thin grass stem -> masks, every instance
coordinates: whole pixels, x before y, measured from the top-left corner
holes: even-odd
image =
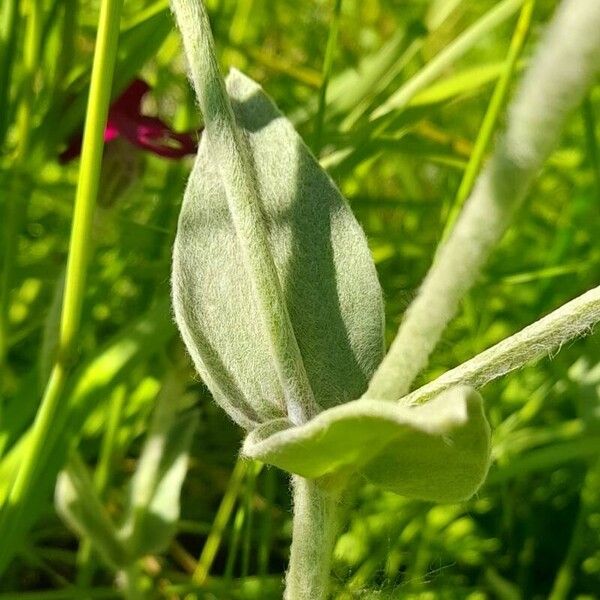
[[[21,525],[22,518],[21,507],[24,499],[30,492],[35,482],[37,466],[43,453],[48,452],[47,444],[56,413],[60,408],[62,394],[76,349],[83,299],[85,291],[86,273],[92,236],[91,232],[93,212],[98,191],[102,157],[104,131],[109,108],[111,88],[117,48],[120,17],[123,0],[103,0],[101,5],[96,48],[94,55],[91,84],[85,123],[80,167],[67,265],[64,296],[59,337],[59,351],[40,405],[23,459],[0,519],[0,536],[3,542],[0,552],[0,569],[4,568],[8,556],[13,546],[13,537]]]
[[[192,576],[192,581],[198,585],[203,585],[206,581],[222,540],[225,529],[230,518],[236,501],[239,495],[250,464],[247,460],[238,459],[233,470],[224,496],[218,509],[209,534],[203,548],[195,570]]]
[[[501,112],[506,100],[511,82],[515,73],[517,64],[529,32],[536,0],[526,0],[522,8],[509,48],[502,73],[495,87],[480,127],[470,158],[463,176],[455,199],[447,218],[442,236],[441,243],[446,240],[465,202],[472,190],[484,159],[486,151],[496,128]]]
[[[327,96],[327,92],[333,64],[339,28],[342,0],[335,0],[334,8],[328,37],[322,71],[322,77],[319,91],[317,111],[315,121],[314,132],[313,151],[316,157],[319,155],[322,145],[323,130],[325,118]]]

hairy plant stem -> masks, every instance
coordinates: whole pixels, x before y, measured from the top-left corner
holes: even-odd
[[[292,478],[294,516],[290,560],[286,580],[285,600],[325,600],[328,593],[331,559],[341,520],[340,507],[340,492],[326,489],[317,481],[294,476]]]
[[[243,134],[237,125],[218,65],[208,16],[201,0],[172,0],[172,4],[182,36],[194,86],[204,119],[206,140],[215,158],[228,201],[228,206],[242,253],[245,268],[253,290],[258,314],[266,332],[274,365],[281,383],[289,418],[296,424],[304,423],[319,412],[304,366],[272,255],[263,216],[250,152]]]
[[[14,548],[14,538],[22,525],[22,507],[24,498],[30,493],[36,477],[37,466],[43,453],[49,451],[48,441],[63,393],[76,348],[82,306],[85,290],[86,270],[89,257],[93,211],[98,190],[103,149],[103,136],[108,112],[118,39],[120,17],[123,0],[102,0],[96,50],[94,56],[91,84],[83,139],[80,172],[75,201],[73,222],[70,242],[59,338],[59,350],[34,423],[30,438],[15,480],[0,517],[0,536],[3,541],[0,551],[0,571],[4,568]]]
[[[441,247],[422,285],[418,295],[406,313],[395,340],[371,381],[366,396],[370,398],[397,400],[408,392],[414,379],[426,364],[448,322],[454,317],[461,299],[475,282],[490,253],[509,225],[513,216],[525,197],[539,169],[556,144],[566,119],[582,100],[595,75],[600,71],[600,4],[579,0],[571,0],[561,4],[530,67],[527,72],[509,112],[508,127],[492,158],[480,177],[447,241]]]
[[[430,383],[416,390],[401,400],[402,404],[416,404],[421,403],[456,385],[461,384],[479,388],[491,381],[523,366],[529,362],[548,354],[570,340],[589,332],[596,323],[600,322],[600,285],[562,306],[546,316],[452,370],[445,373]]]

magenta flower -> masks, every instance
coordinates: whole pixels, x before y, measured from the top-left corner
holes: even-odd
[[[141,103],[144,96],[151,88],[144,80],[135,79],[119,97],[111,105],[104,134],[104,141],[109,142],[122,136],[133,145],[166,158],[176,159],[196,152],[197,144],[193,136],[188,133],[177,133],[157,117],[146,116],[141,113]],[[73,159],[79,155],[81,150],[82,136],[78,135],[70,141],[68,146],[59,156],[60,162],[65,163]]]

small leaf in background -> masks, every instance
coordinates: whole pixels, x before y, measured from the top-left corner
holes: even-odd
[[[484,414],[481,396],[469,387],[455,387],[421,406],[405,407],[384,401],[363,399],[326,410],[304,426],[289,428],[283,419],[264,424],[248,436],[243,447],[243,454],[308,478],[316,478],[328,475],[358,473],[385,489],[408,497],[441,502],[457,502],[470,497],[479,487],[487,474],[490,458],[490,429]]]
[[[80,538],[91,540],[93,547],[109,566],[114,570],[124,567],[130,562],[130,556],[125,547],[119,540],[113,522],[100,502],[94,488],[93,483],[86,467],[79,457],[72,455],[66,469],[59,474],[55,491],[55,506],[58,513],[71,530],[75,532]]]
[[[175,533],[179,516],[181,487],[187,471],[188,457],[192,439],[198,423],[198,413],[183,413],[176,416],[169,415],[167,410],[157,410],[155,416],[152,429],[145,444],[132,480],[126,520],[120,534],[121,538],[133,556],[137,558],[151,553],[164,551]],[[158,408],[166,408],[159,403]]]

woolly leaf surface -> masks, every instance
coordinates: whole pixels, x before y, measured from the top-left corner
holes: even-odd
[[[408,497],[441,502],[456,502],[470,497],[482,483],[489,467],[490,447],[490,429],[484,414],[480,395],[469,387],[456,387],[419,406],[406,407],[385,401],[363,399],[326,410],[304,425],[292,428],[284,418],[260,426],[247,437],[243,447],[243,454],[308,478],[355,472],[385,489]]]
[[[295,335],[314,396],[321,407],[329,407],[359,398],[383,354],[383,313],[380,287],[364,234],[334,183],[319,165],[292,126],[255,82],[233,70],[226,81],[237,124],[248,142],[269,242]],[[210,145],[220,141],[203,136],[182,205],[173,259],[173,298],[176,320],[198,371],[217,400],[239,424],[249,429],[266,420],[286,416],[281,385],[277,377],[266,334],[262,329],[250,281],[245,271],[243,259],[228,208],[226,193]]]

